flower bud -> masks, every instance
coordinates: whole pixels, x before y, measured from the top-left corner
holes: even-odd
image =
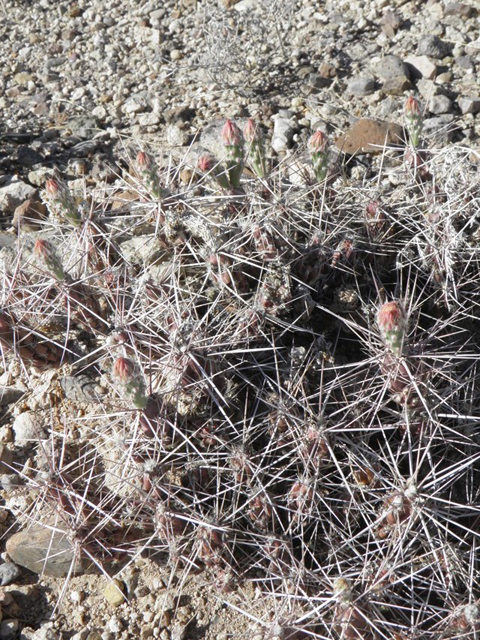
[[[314,171],[318,182],[322,182],[327,176],[328,171],[329,149],[329,142],[327,136],[321,131],[316,131],[310,138],[308,145],[311,154]]]
[[[381,336],[385,343],[395,355],[400,356],[402,352],[404,338],[407,326],[405,314],[400,304],[395,301],[383,304],[380,308],[377,314],[377,322]]]
[[[140,409],[146,409],[148,402],[148,398],[146,394],[145,388],[141,373],[130,359],[123,357],[119,357],[115,362],[113,366],[113,377],[120,383],[123,388],[125,395],[131,399],[135,408]]]
[[[407,128],[412,146],[416,148],[419,144],[420,136],[423,126],[423,118],[418,100],[412,96],[410,96],[405,103],[405,113],[407,124]]]
[[[44,264],[54,277],[61,281],[65,280],[65,275],[63,267],[60,260],[56,254],[52,246],[46,240],[38,238],[35,243],[34,248],[34,253]]]

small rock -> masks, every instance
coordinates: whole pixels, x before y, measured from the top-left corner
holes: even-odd
[[[37,442],[47,436],[42,426],[40,426],[38,417],[33,411],[27,411],[18,415],[15,419],[12,425],[16,444],[23,445],[33,442]]]
[[[182,146],[186,144],[188,139],[188,134],[179,125],[171,124],[166,127],[166,135],[168,144],[174,146]]]
[[[0,640],[13,640],[16,636],[18,632],[19,628],[19,621],[12,619],[3,620],[0,624]]]
[[[4,586],[8,585],[17,580],[21,575],[21,571],[19,567],[15,564],[10,562],[6,562],[0,565],[0,585]]]
[[[9,448],[4,444],[0,444],[0,474],[11,474],[12,470],[11,466],[13,458],[13,455]]]
[[[396,78],[399,76],[409,77],[409,71],[407,66],[399,56],[395,55],[387,55],[379,61],[375,69],[379,77],[383,80],[388,80]]]
[[[14,403],[21,398],[24,393],[25,392],[14,387],[8,387],[0,386],[0,406],[5,406]]]
[[[460,97],[457,101],[461,111],[463,115],[469,113],[475,114],[480,112],[480,97]]]
[[[41,202],[36,201],[30,198],[28,199],[15,209],[12,224],[17,230],[32,231],[36,230],[42,225],[38,225],[38,221],[47,219],[48,213],[47,207]]]
[[[117,607],[124,603],[125,601],[124,591],[125,587],[124,583],[120,580],[114,578],[107,586],[104,591],[104,596],[108,603],[113,607]]]
[[[459,67],[468,72],[474,72],[475,70],[475,62],[473,57],[469,55],[464,55],[456,58],[455,61]]]
[[[71,572],[73,563],[73,574],[83,573],[82,563],[77,559],[61,520],[58,518],[44,525],[36,524],[25,530],[15,534],[9,538],[6,544],[6,548],[8,555],[15,563],[36,573],[57,577],[65,577]]]
[[[322,75],[318,73],[309,73],[306,82],[308,88],[313,89],[321,89],[330,86],[331,82],[331,78]]]
[[[353,78],[348,82],[347,91],[352,94],[360,96],[369,95],[375,91],[375,82],[373,78]]]
[[[94,135],[100,131],[97,118],[90,116],[77,116],[68,120],[66,128],[70,130],[72,135],[84,140],[88,140],[92,139]]]
[[[143,113],[138,115],[138,121],[141,126],[154,126],[160,124],[161,117],[159,113],[153,112],[149,112],[147,113]]]
[[[177,61],[182,59],[183,57],[183,52],[179,49],[172,49],[170,52],[170,59],[173,61]]]
[[[425,55],[423,56],[410,56],[405,59],[405,63],[406,63],[412,75],[417,78],[421,78],[432,79],[435,77],[437,70],[436,64],[432,62],[429,57]]]
[[[435,59],[441,59],[449,55],[452,49],[452,46],[435,35],[426,35],[421,38],[418,44],[417,49],[418,55],[422,55],[429,56]]]
[[[327,79],[330,79],[336,77],[337,73],[337,69],[336,68],[333,64],[326,62],[322,62],[319,66],[318,71],[321,76]]]
[[[467,18],[471,17],[473,15],[474,11],[473,7],[465,3],[457,2],[450,2],[445,5],[444,10],[444,15],[447,16],[452,15],[456,15]]]
[[[444,95],[434,95],[430,100],[427,105],[428,110],[432,113],[436,115],[448,113],[451,107],[452,103],[448,97]]]
[[[221,4],[227,9],[231,8],[240,1],[238,0],[221,0]]]
[[[406,136],[402,127],[396,124],[383,121],[377,121],[369,119],[361,119],[354,124],[348,131],[337,139],[335,144],[338,149],[347,154],[352,155],[361,152],[374,154],[381,152],[385,144],[390,145],[404,145]]]
[[[35,197],[37,193],[36,189],[29,185],[21,181],[14,181],[9,184],[0,188],[0,212],[7,215],[14,213],[15,209],[25,202],[27,200]]]
[[[384,82],[382,88],[385,93],[389,95],[402,95],[404,91],[410,90],[413,87],[408,77],[404,76],[398,76],[396,77],[390,78]]]
[[[109,621],[108,624],[108,628],[111,632],[115,634],[119,634],[123,629],[123,624],[121,620],[117,617],[116,616],[112,616]]]
[[[274,126],[271,144],[272,148],[278,153],[281,153],[287,150],[290,146],[294,135],[296,131],[296,128],[293,123],[294,121],[290,118],[282,117],[279,113],[274,117]]]

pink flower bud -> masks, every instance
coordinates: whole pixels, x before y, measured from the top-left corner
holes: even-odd
[[[113,374],[115,378],[122,382],[127,382],[131,381],[135,374],[135,367],[132,361],[124,357],[119,357],[115,362],[113,366]]]
[[[398,302],[393,301],[383,304],[378,313],[377,320],[382,331],[389,331],[396,330],[404,324],[404,314]]]
[[[148,169],[151,165],[151,161],[149,157],[145,152],[142,151],[137,154],[136,161],[138,166],[143,169]]]
[[[262,136],[259,128],[252,118],[250,118],[247,123],[244,129],[244,138],[246,142],[250,143],[261,140]]]
[[[420,117],[420,105],[418,100],[414,96],[410,96],[407,100],[405,104],[405,113],[409,116]]]
[[[198,160],[198,168],[204,173],[208,173],[214,169],[215,163],[214,158],[209,154],[203,154]]]
[[[40,238],[36,240],[34,247],[34,252],[36,256],[45,259],[48,257],[49,253],[49,248],[47,242],[44,240]]]
[[[401,356],[403,348],[403,343],[406,330],[407,322],[405,314],[400,304],[395,301],[383,304],[380,308],[377,314],[377,321],[381,336],[386,344],[395,355]]]
[[[46,192],[49,197],[54,198],[60,193],[61,189],[60,185],[59,184],[54,178],[47,180],[45,187]]]
[[[234,146],[241,145],[243,140],[241,132],[238,126],[229,119],[228,119],[223,128],[222,133],[222,140],[225,146]]]
[[[311,152],[312,153],[324,152],[328,146],[328,138],[321,130],[317,131],[311,136],[308,144]]]

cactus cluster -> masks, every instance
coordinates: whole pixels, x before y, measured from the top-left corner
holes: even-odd
[[[73,374],[86,371],[108,390],[99,400],[102,410],[88,419],[74,415],[60,429],[52,412],[50,459],[25,479],[52,508],[61,511],[83,555],[102,565],[143,553],[153,554],[182,576],[200,571],[225,602],[249,579],[276,602],[278,637],[390,639],[476,637],[479,629],[480,418],[478,385],[480,190],[476,172],[463,149],[425,150],[428,172],[416,171],[399,151],[390,151],[357,182],[341,166],[333,167],[325,134],[314,132],[307,155],[294,159],[306,165],[303,185],[289,179],[291,158],[273,162],[259,125],[250,120],[244,132],[230,120],[223,129],[224,158],[203,155],[188,186],[142,151],[127,179],[144,185],[134,207],[112,208],[93,192],[88,217],[65,185],[47,183],[45,200],[51,205],[51,217],[34,244],[26,238],[16,264],[3,263],[4,294],[0,325],[0,345],[28,367],[69,367]],[[406,112],[412,123],[412,151],[419,145],[419,115],[411,101]],[[134,240],[149,250],[137,256],[126,252]]]

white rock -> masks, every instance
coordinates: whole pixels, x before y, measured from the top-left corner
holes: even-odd
[[[415,73],[415,71],[424,78],[429,79],[433,79],[436,74],[437,68],[434,62],[426,55],[420,56],[410,56],[405,59],[405,62],[413,67]]]
[[[16,208],[28,199],[33,197],[36,191],[33,187],[21,181],[14,181],[7,185],[0,188],[0,212],[7,214],[13,213]]]
[[[41,439],[45,439],[46,434],[43,428],[39,423],[40,422],[38,417],[34,412],[28,411],[17,416],[14,421],[12,427],[15,437],[15,444],[25,444],[39,441]]]

